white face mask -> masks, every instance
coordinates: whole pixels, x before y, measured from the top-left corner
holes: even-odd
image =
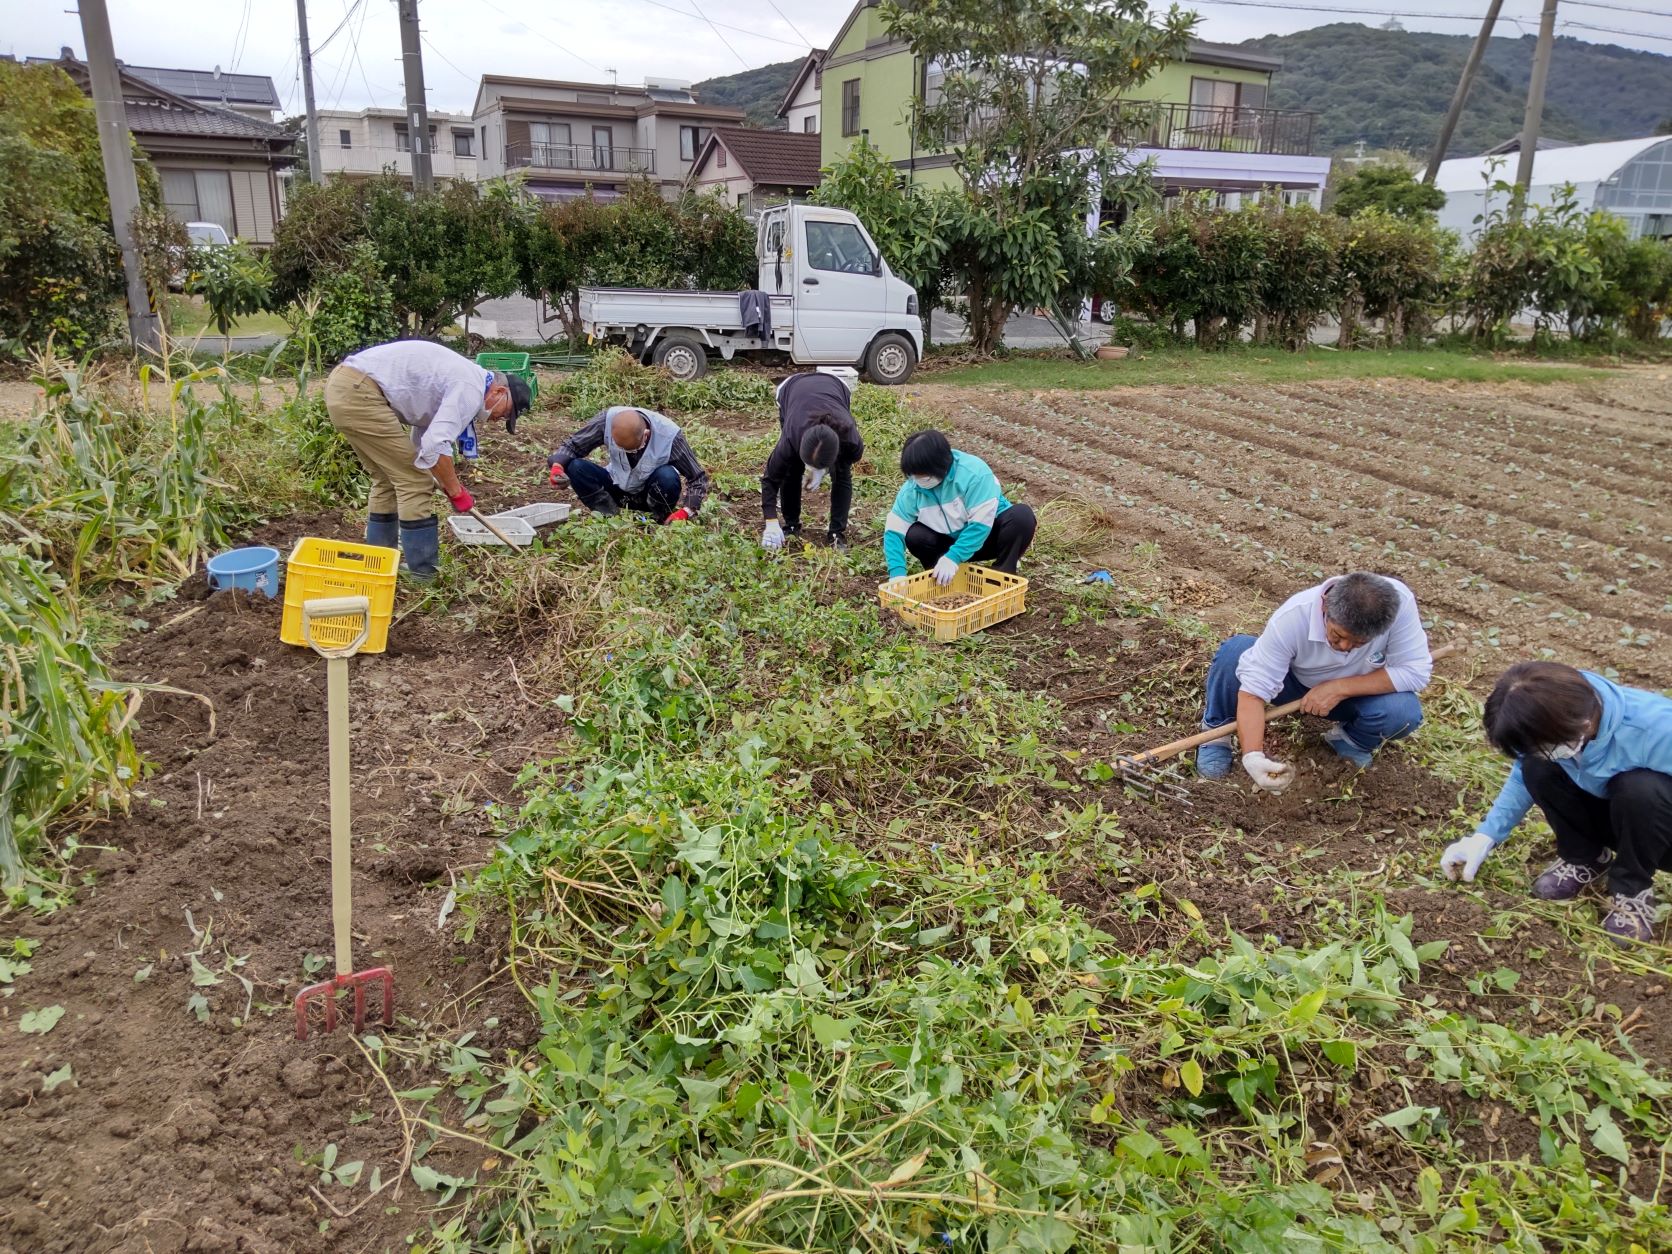
[[[918,487],[925,490],[931,490],[939,486],[943,480],[939,477],[924,475],[911,475],[911,481]]]
[[[1575,759],[1582,751],[1586,742],[1582,740],[1554,746],[1546,749],[1542,756],[1553,762]]]

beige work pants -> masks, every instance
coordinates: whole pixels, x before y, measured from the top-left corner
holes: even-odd
[[[401,422],[375,381],[360,371],[342,364],[331,371],[324,392],[327,412],[332,425],[347,439],[372,481],[368,511],[373,514],[398,513],[399,520],[409,522],[434,517],[436,482],[430,473],[413,465],[414,449],[410,429]]]

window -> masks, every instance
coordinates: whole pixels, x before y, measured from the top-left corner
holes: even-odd
[[[411,147],[408,123],[395,123],[394,127],[396,139],[396,147],[398,152],[411,152]],[[437,130],[436,125],[430,125],[428,128],[429,140],[428,152],[434,153]]]
[[[555,145],[568,146],[571,142],[571,130],[568,124],[541,122],[530,122],[529,129],[531,142],[537,145]]]
[[[171,215],[183,222],[206,222],[219,224],[230,237],[236,234],[229,172],[223,171],[165,170],[160,171],[165,206]]]
[[[813,114],[808,116],[803,119],[803,129],[804,133],[817,133],[817,126],[818,122],[817,115]]]
[[[352,135],[350,129],[339,129],[339,146],[344,149],[348,149],[352,147]]]
[[[852,223],[815,221],[806,222],[807,256],[813,269],[854,274],[874,274],[878,272],[877,259],[868,246],[860,229]]]
[[[454,130],[453,135],[453,152],[456,157],[474,157],[473,141],[474,137],[472,132]]]
[[[1196,106],[1208,106],[1224,108],[1259,109],[1265,106],[1267,89],[1265,83],[1241,83],[1215,79],[1191,78],[1191,105]]]
[[[858,135],[860,128],[860,79],[851,79],[843,82],[841,103],[842,113],[842,136]]]
[[[728,155],[727,151],[724,147],[720,147],[717,151],[716,156],[716,163],[719,168],[726,168],[728,165]]]
[[[593,158],[596,169],[609,170],[614,168],[612,127],[606,126],[593,126],[592,131]]]
[[[485,156],[488,151],[486,129],[485,123],[479,130],[480,146],[480,150]]]
[[[694,161],[711,134],[711,128],[694,126],[680,126],[680,159],[687,162]]]
[[[531,148],[530,157],[531,164],[546,167],[575,167],[576,157],[572,142],[571,128],[569,124],[549,122],[531,122],[528,127]]]

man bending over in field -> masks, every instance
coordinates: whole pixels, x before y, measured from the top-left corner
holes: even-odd
[[[1421,705],[1416,695],[1429,681],[1432,665],[1428,643],[1411,589],[1397,580],[1369,573],[1351,573],[1295,595],[1274,613],[1260,636],[1236,635],[1221,645],[1208,672],[1203,728],[1219,727],[1234,720],[1244,768],[1262,790],[1279,794],[1294,780],[1294,768],[1263,753],[1266,704],[1302,700],[1302,712],[1334,721],[1324,738],[1339,756],[1364,769],[1382,744],[1410,735],[1421,723]],[[1230,737],[1200,747],[1197,756],[1198,773],[1206,779],[1223,779],[1232,769]]]
[[[607,408],[571,436],[547,458],[553,486],[568,482],[582,504],[597,514],[615,515],[624,503],[631,510],[647,513],[659,522],[683,522],[696,514],[709,491],[709,476],[697,460],[679,425],[654,410],[620,406]],[[607,452],[605,464],[594,463],[588,456],[602,444]]]

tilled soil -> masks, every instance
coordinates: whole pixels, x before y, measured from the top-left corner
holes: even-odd
[[[924,402],[947,418],[962,445],[993,463],[1003,481],[1026,485],[1037,499],[1068,493],[1089,500],[1121,534],[1107,561],[1185,611],[1220,606],[1212,621],[1257,618],[1313,579],[1356,567],[1392,572],[1413,586],[1437,637],[1470,639],[1510,661],[1546,647],[1561,659],[1650,682],[1672,608],[1672,521],[1672,395],[1656,372],[1630,371],[1600,384],[1507,387],[1342,381],[1287,386],[1018,393],[925,388]]]
[[[114,668],[124,678],[170,685],[207,699],[152,693],[139,718],[139,746],[156,771],[137,788],[130,815],[97,824],[84,835],[92,886],[58,917],[16,920],[15,931],[40,945],[0,1009],[0,1249],[23,1251],[398,1249],[425,1204],[410,1178],[341,1220],[331,1213],[367,1201],[372,1168],[398,1177],[405,1143],[389,1092],[344,1031],[295,1042],[289,1004],[313,968],[328,976],[331,948],[324,661],[278,641],[280,603],[223,592],[183,607],[118,652]],[[492,940],[459,948],[437,926],[452,876],[485,860],[492,847],[485,804],[512,801],[514,773],[556,735],[562,715],[521,691],[505,647],[416,614],[393,628],[388,652],[350,662],[355,823],[354,965],[394,969],[400,1015],[453,1038],[474,1027],[487,1047],[528,1018],[521,997],[497,978]],[[357,1188],[319,1185],[319,1168],[298,1165],[330,1144],[367,1167]],[[20,1015],[58,1004],[64,1016],[45,1036],[19,1033]],[[442,1142],[430,1161],[445,1171],[457,1142]],[[74,1077],[45,1092],[45,1077],[68,1064]]]

